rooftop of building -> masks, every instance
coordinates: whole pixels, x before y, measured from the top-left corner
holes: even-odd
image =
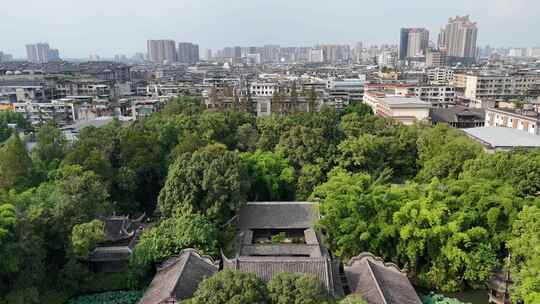
[[[528,133],[528,132],[512,128],[492,127],[482,127],[478,128],[464,129],[463,131],[472,138],[476,140],[491,149],[501,149],[524,148],[535,148],[540,147],[540,136]]]
[[[531,109],[523,109],[501,108],[488,108],[488,111],[497,112],[506,114],[520,117],[531,120],[540,120],[540,113],[537,112]]]
[[[433,122],[457,122],[463,118],[473,118],[474,120],[483,121],[485,120],[485,110],[483,109],[470,108],[462,106],[453,106],[455,107],[443,108],[430,108],[430,114]]]

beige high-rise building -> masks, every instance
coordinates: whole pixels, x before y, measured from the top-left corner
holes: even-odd
[[[448,58],[449,57],[465,59],[467,61],[472,61],[476,58],[477,38],[478,31],[477,24],[471,21],[469,16],[457,16],[454,18],[450,18],[446,27],[442,29],[439,38],[439,47],[446,49]]]
[[[148,59],[152,62],[160,64],[167,63],[172,63],[177,61],[176,45],[174,40],[148,40],[147,43]]]
[[[409,29],[408,37],[407,52],[407,58],[416,58],[425,56],[425,52],[428,46],[429,42],[429,32],[427,29],[419,28],[415,28],[413,29]]]

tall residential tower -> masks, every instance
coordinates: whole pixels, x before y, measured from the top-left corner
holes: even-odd
[[[439,47],[446,50],[448,58],[457,61],[474,62],[476,57],[477,41],[478,28],[476,23],[471,21],[469,16],[457,16],[454,18],[450,18],[447,25],[441,30],[441,34],[439,36]]]
[[[173,63],[177,61],[177,56],[175,42],[174,40],[147,40],[147,48],[149,61],[159,64],[168,63]]]
[[[401,31],[400,41],[399,60],[405,61],[406,60],[425,57],[426,51],[428,47],[429,43],[429,31],[424,28],[402,28]]]

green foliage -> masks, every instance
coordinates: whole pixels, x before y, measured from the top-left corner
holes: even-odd
[[[8,125],[16,125],[16,128],[20,130],[25,131],[30,129],[30,125],[23,115],[21,113],[17,113],[10,111],[0,111],[0,143],[1,143],[8,139],[12,134],[13,130]]]
[[[9,188],[21,189],[27,186],[31,183],[31,176],[32,163],[25,146],[17,134],[13,134],[0,148],[0,189],[11,189]]]
[[[199,98],[186,96],[181,96],[183,97],[178,97],[168,102],[162,112],[164,116],[171,116],[181,114],[191,116],[200,114],[203,110],[204,106]]]
[[[464,163],[468,160],[474,159],[482,153],[482,148],[480,144],[473,142],[462,133],[443,124],[439,124],[433,128],[425,129],[422,133],[418,140],[419,165],[421,165],[421,169],[416,178],[421,181],[428,182],[434,177],[441,178],[451,177],[456,179],[462,171]]]
[[[104,224],[101,220],[93,220],[92,222],[75,225],[72,230],[71,237],[71,244],[73,252],[77,257],[82,258],[86,258],[92,249],[93,250],[97,244],[105,239]]]
[[[511,296],[522,301],[526,304],[530,304],[537,303],[540,298],[540,208],[537,206],[530,206],[523,209],[514,223],[512,231],[514,237],[507,243],[510,250],[512,259],[511,264],[513,285]]]
[[[348,296],[340,301],[339,300],[339,304],[367,304],[367,303],[361,296],[352,294]]]
[[[427,186],[412,184],[396,187],[381,184],[365,174],[355,175],[342,170],[337,170],[331,174],[328,182],[318,187],[313,194],[312,199],[321,201],[322,225],[327,231],[331,249],[339,256],[349,258],[363,251],[369,251],[405,266],[415,274],[420,285],[436,287],[446,291],[456,291],[466,286],[481,287],[499,264],[499,257],[497,253],[504,249],[504,243],[510,238],[509,229],[523,203],[515,194],[512,188],[497,181],[477,180],[472,179],[442,182],[435,180]]]
[[[499,152],[492,154],[483,154],[476,158],[465,163],[464,168],[464,174],[475,178],[494,179],[503,180],[511,184],[517,191],[520,196],[536,196],[540,191],[540,150],[536,149],[534,150],[518,150],[510,152]]]
[[[439,294],[430,293],[429,295],[425,295],[421,297],[421,299],[423,304],[464,304],[464,303],[458,300],[453,298],[449,298]]]
[[[37,167],[41,174],[45,175],[50,171],[58,168],[59,164],[64,157],[67,150],[67,140],[61,130],[51,123],[43,124],[37,131],[36,136],[37,145],[32,149],[32,159],[35,166]]]
[[[296,200],[307,200],[312,193],[315,187],[323,183],[326,179],[325,173],[321,165],[307,164],[301,168],[299,174],[296,185]]]
[[[265,284],[253,274],[243,273],[226,269],[209,278],[205,279],[200,285],[194,296],[189,302],[191,304],[260,304],[269,303],[268,293]]]
[[[320,223],[327,233],[330,247],[336,255],[345,258],[350,258],[363,251],[369,251],[388,258],[394,254],[397,243],[396,237],[397,232],[391,224],[393,213],[399,210],[401,196],[396,193],[391,192],[387,187],[374,180],[368,174],[353,174],[342,169],[337,169],[331,173],[328,182],[316,188],[310,200],[320,201],[320,211],[323,216]]]
[[[144,232],[132,255],[132,263],[135,268],[142,268],[146,266],[165,261],[169,257],[179,254],[183,249],[190,248],[194,248],[207,255],[217,256],[218,252],[218,228],[204,217],[198,214],[192,214],[183,216],[170,218],[163,221],[156,227]]]
[[[99,228],[91,223],[101,216],[115,213],[137,216],[143,212],[160,217],[154,228],[146,231],[136,249],[132,266],[144,267],[161,261],[187,247],[195,247],[207,254],[216,255],[220,247],[227,251],[234,226],[225,225],[247,200],[319,200],[323,217],[319,224],[327,234],[326,240],[333,253],[344,259],[369,251],[408,269],[416,285],[444,291],[480,287],[508,253],[512,254],[512,273],[516,280],[514,295],[532,304],[538,297],[538,266],[536,212],[531,209],[540,190],[540,150],[522,150],[489,154],[460,132],[441,125],[436,127],[421,125],[405,126],[390,119],[373,116],[370,108],[363,104],[352,105],[339,112],[323,106],[319,110],[300,114],[295,104],[287,114],[256,118],[238,111],[250,108],[244,97],[230,112],[205,111],[199,98],[179,97],[170,102],[163,111],[123,126],[118,120],[100,128],[84,128],[74,145],[67,145],[60,131],[52,125],[41,126],[36,133],[38,144],[29,158],[21,139],[12,135],[7,123],[17,123],[20,130],[31,130],[20,114],[0,113],[0,142],[7,139],[0,149],[0,202],[10,202],[0,206],[0,303],[61,303],[72,295],[130,288],[133,281],[127,274],[109,275],[92,273],[75,258],[86,254],[99,239]],[[269,302],[264,289],[256,287],[254,292],[241,293],[230,303]],[[313,111],[316,95],[304,90]],[[241,290],[242,279],[225,290]],[[236,294],[221,292],[227,298]],[[209,288],[205,295],[214,297]]]
[[[227,151],[223,145],[211,145],[192,154],[187,153],[179,157],[171,167],[165,184],[159,196],[159,211],[168,218],[174,214],[183,215],[194,213],[205,214],[213,223],[222,224],[231,219],[246,201],[249,184],[246,167],[237,152]]]
[[[305,165],[311,163],[322,162],[327,153],[326,149],[327,143],[323,136],[323,129],[314,129],[302,126],[296,126],[291,129],[282,135],[276,150],[279,155],[288,159],[295,168],[300,168]]]
[[[255,201],[285,201],[294,199],[294,187],[295,177],[294,168],[289,164],[288,160],[274,153],[257,150],[256,152],[243,154],[242,157],[247,163],[249,176],[251,181],[251,190],[249,195],[249,199]]]
[[[416,160],[417,156],[417,148],[416,144],[418,136],[418,129],[415,127],[406,127],[394,123],[385,119],[373,119],[369,117],[360,117],[356,112],[343,117],[340,126],[343,131],[348,137],[339,144],[338,149],[340,153],[339,160],[340,166],[354,172],[367,172],[371,174],[381,172],[386,169],[390,169],[394,177],[399,180],[412,177],[416,174],[417,168]],[[379,125],[380,129],[377,128],[373,129],[373,125]]]
[[[313,304],[324,303],[330,299],[325,289],[317,278],[313,276],[298,274],[280,273],[273,277],[267,284],[269,297],[272,304]]]
[[[84,171],[82,167],[78,166],[65,166],[56,172],[55,185],[54,191],[51,195],[51,200],[55,203],[51,211],[53,216],[62,229],[61,232],[67,237],[70,233],[74,225],[88,222],[101,216],[107,215],[111,208],[107,191],[100,177],[91,171]]]
[[[107,292],[99,294],[90,295],[82,296],[69,300],[68,304],[136,304],[143,295],[143,291],[118,291],[114,292]]]
[[[100,128],[92,127],[83,128],[78,136],[79,140],[75,142],[73,147],[63,160],[63,164],[72,165],[78,165],[87,170],[93,171],[104,179],[104,181],[112,181],[114,173],[112,160],[115,158],[115,153],[117,146],[117,133],[119,129],[119,122],[116,121],[108,125]]]

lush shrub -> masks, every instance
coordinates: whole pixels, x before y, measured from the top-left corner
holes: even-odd
[[[141,291],[118,291],[116,292],[107,292],[99,294],[81,296],[70,300],[67,304],[133,304],[137,303],[144,293]]]

